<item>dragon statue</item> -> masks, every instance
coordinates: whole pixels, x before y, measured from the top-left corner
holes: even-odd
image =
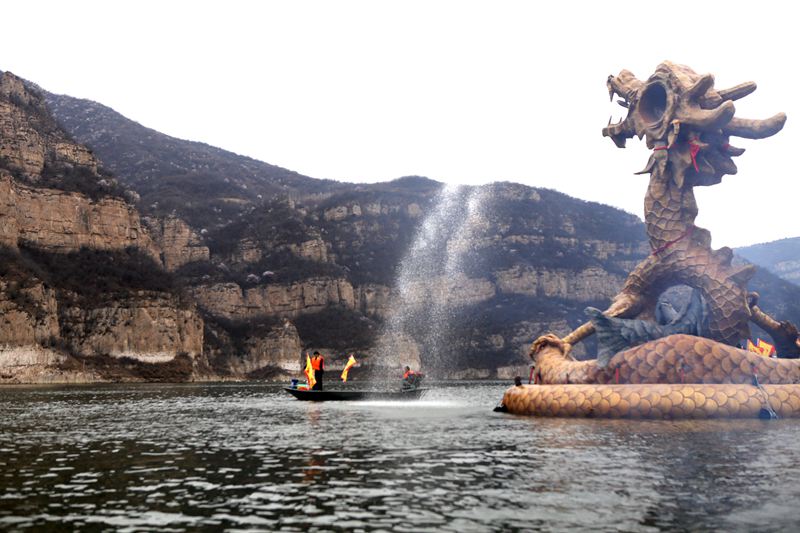
[[[510,388],[504,396],[503,408],[515,413],[541,415],[659,417],[746,416],[768,412],[772,415],[800,416],[800,374],[800,359],[771,359],[738,348],[736,344],[749,337],[751,320],[771,335],[782,358],[800,357],[800,335],[793,323],[777,321],[759,309],[757,293],[747,293],[747,283],[756,271],[752,265],[734,266],[731,248],[712,250],[710,232],[693,224],[698,213],[693,187],[719,184],[723,176],[737,173],[733,159],[745,151],[728,143],[731,136],[760,140],[780,132],[787,118],[783,112],[765,120],[752,120],[735,117],[735,101],[752,93],[757,85],[751,81],[728,89],[715,89],[711,74],[699,75],[686,66],[664,61],[644,83],[626,69],[606,81],[611,98],[628,110],[626,118],[604,128],[602,134],[622,148],[631,137],[644,138],[652,153],[642,174],[651,175],[645,199],[645,224],[651,252],[629,275],[623,287],[606,311],[586,310],[592,319],[562,339],[548,334],[534,341],[531,350],[538,384]],[[654,322],[660,294],[674,285],[686,285],[694,289],[690,306],[666,325]],[[577,361],[569,355],[573,345],[598,332],[598,360]]]

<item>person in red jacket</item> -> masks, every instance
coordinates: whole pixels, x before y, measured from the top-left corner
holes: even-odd
[[[324,357],[317,351],[315,351],[311,360],[311,364],[314,371],[314,375],[316,382],[312,390],[316,390],[323,391],[324,363]]]

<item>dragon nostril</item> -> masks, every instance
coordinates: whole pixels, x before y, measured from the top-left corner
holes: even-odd
[[[651,124],[659,122],[662,118],[665,112],[667,105],[667,97],[666,88],[660,83],[652,83],[645,88],[642,94],[638,107],[638,111],[645,122]]]

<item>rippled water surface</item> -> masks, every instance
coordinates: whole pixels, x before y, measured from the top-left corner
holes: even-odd
[[[797,502],[800,495],[800,423],[793,421],[652,422],[521,418],[491,412],[507,384],[474,382],[440,385],[416,403],[311,403],[296,401],[275,385],[251,384],[180,385],[118,385],[59,388],[2,388],[0,397],[0,530],[266,530],[392,530],[396,531],[581,530],[796,530],[800,520]]]

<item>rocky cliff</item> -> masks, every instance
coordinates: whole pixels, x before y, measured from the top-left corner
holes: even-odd
[[[136,195],[118,184],[114,178],[103,171],[89,149],[72,141],[50,116],[41,93],[10,73],[0,73],[0,296],[0,381],[13,382],[45,381],[49,382],[121,379],[144,379],[134,371],[117,372],[123,365],[173,362],[177,357],[196,358],[203,353],[203,323],[193,305],[182,298],[172,283],[156,282],[162,275],[161,250],[151,237],[135,207],[128,202]]]
[[[203,324],[196,311],[167,287],[158,287],[137,278],[144,266],[148,278],[159,271],[151,259],[132,250],[123,253],[82,251],[72,254],[58,254],[26,247],[0,248],[0,382],[61,382],[123,379],[119,371],[126,365],[171,362],[178,357],[196,358],[203,353]],[[125,379],[143,379],[141,375],[125,370]],[[160,369],[146,368],[156,379]],[[138,257],[138,264],[131,255]]]
[[[234,338],[244,325],[251,328],[270,320],[286,319],[296,326],[303,348],[327,348],[340,356],[356,350],[364,361],[374,360],[379,333],[397,310],[396,272],[422,222],[434,209],[440,184],[420,178],[408,178],[385,184],[358,187],[353,191],[329,194],[325,199],[269,200],[251,209],[236,223],[206,232],[203,236],[209,248],[209,259],[187,264],[176,272],[202,310]],[[432,360],[419,339],[403,337],[396,359],[420,360],[427,368],[438,367],[441,375],[457,375],[466,368],[483,368],[474,375],[497,375],[498,369],[522,366],[530,339],[549,329],[564,333],[581,320],[584,306],[608,300],[620,288],[628,268],[648,252],[639,219],[605,206],[578,201],[556,192],[508,184],[497,184],[483,188],[486,217],[468,244],[464,269],[446,274],[447,257],[459,243],[447,244],[441,251],[441,270],[405,288],[418,300],[452,310],[451,342]]]
[[[159,258],[159,251],[142,225],[139,213],[122,199],[110,197],[93,200],[79,193],[72,193],[50,188],[32,187],[21,184],[7,171],[0,168],[0,245],[16,248],[20,243],[56,253],[73,252],[85,247],[107,250],[119,250],[134,246],[155,259]]]
[[[173,271],[186,264],[198,261],[207,261],[210,257],[208,247],[204,245],[201,236],[179,218],[175,216],[169,216],[165,218],[146,218],[145,222],[153,238],[157,243],[161,253],[160,258],[165,268],[169,271]]]

